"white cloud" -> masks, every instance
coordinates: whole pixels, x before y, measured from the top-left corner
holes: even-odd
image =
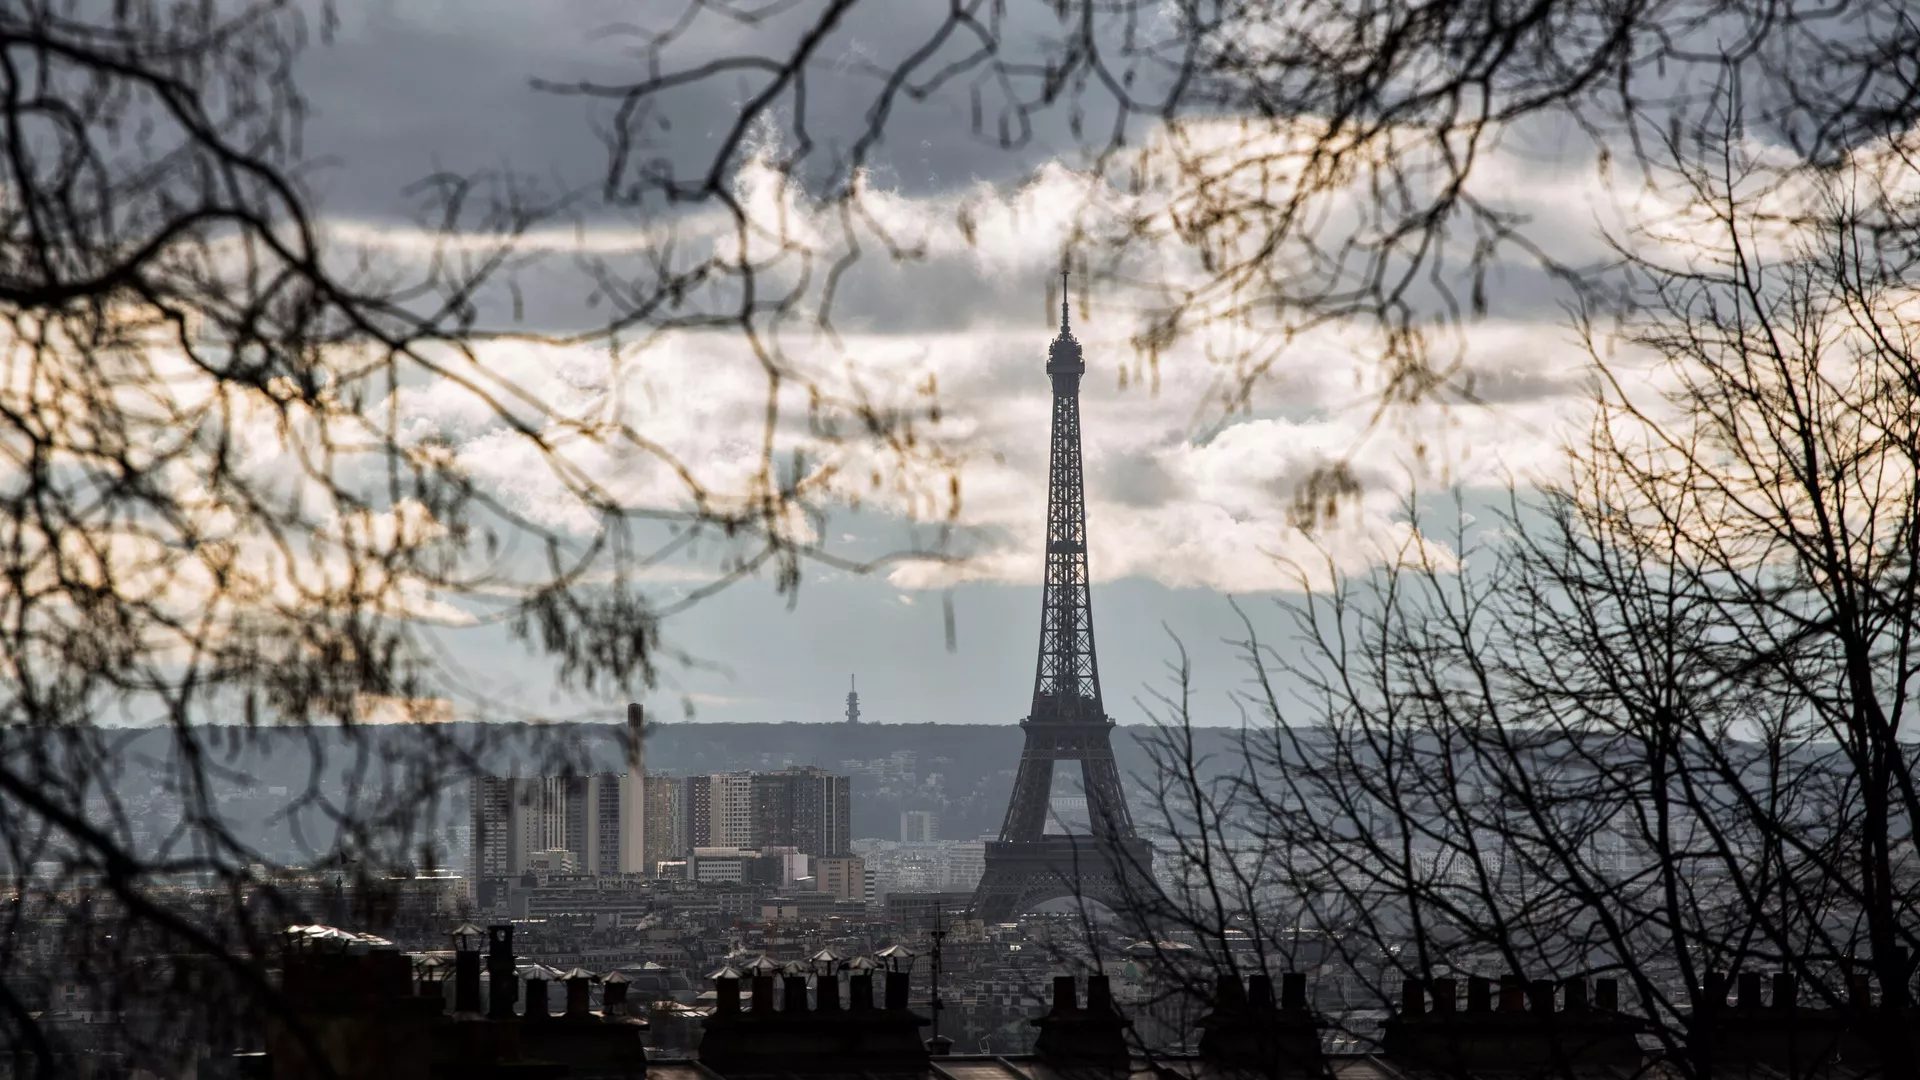
[[[955,510],[946,479],[957,476],[965,561],[896,564],[888,578],[899,589],[941,588],[966,579],[1034,583],[1040,574],[1050,393],[1042,367],[1054,320],[1045,299],[1063,245],[1076,228],[1097,232],[1167,211],[1155,189],[1127,197],[1052,166],[1017,191],[974,190],[920,197],[872,189],[863,196],[868,219],[920,256],[902,265],[870,252],[841,283],[836,337],[788,324],[768,327],[764,338],[783,374],[776,391],[763,361],[736,331],[666,333],[618,356],[590,346],[484,345],[476,355],[487,380],[519,386],[585,431],[636,431],[648,449],[549,426],[557,458],[623,506],[677,510],[747,507],[801,452],[816,502],[939,521]],[[1133,577],[1227,592],[1286,588],[1296,582],[1290,565],[1318,564],[1329,550],[1348,571],[1393,557],[1415,539],[1401,511],[1409,489],[1520,482],[1556,469],[1567,423],[1584,418],[1586,353],[1553,309],[1536,319],[1488,319],[1453,330],[1460,379],[1484,405],[1425,403],[1378,415],[1380,372],[1372,329],[1347,322],[1204,325],[1147,360],[1133,346],[1148,317],[1130,293],[1098,291],[1074,322],[1090,364],[1081,398],[1095,579]],[[598,527],[597,515],[560,484],[535,448],[461,394],[430,385],[403,391],[404,431],[449,439],[462,465],[496,497],[543,526],[585,535]],[[1491,158],[1491,180],[1521,192],[1537,236],[1593,236],[1599,186],[1515,158]],[[911,447],[865,439],[823,440],[806,423],[810,388],[831,401],[866,400],[881,411],[921,406],[923,386],[937,386],[941,420],[918,425]],[[765,169],[745,170],[742,197],[818,253],[848,240]],[[1332,524],[1310,536],[1291,521],[1303,482],[1329,464],[1343,461],[1360,487]],[[1244,374],[1248,348],[1284,334],[1246,412],[1221,416]],[[1200,280],[1191,252],[1170,241],[1137,256],[1153,281]],[[683,220],[680,244],[726,250],[732,237]],[[777,257],[777,236],[758,236],[755,254],[774,265],[768,281],[799,280]],[[596,253],[618,258],[618,230],[589,235]],[[815,523],[797,514],[778,525],[796,538],[813,539]],[[640,256],[653,234],[628,236]],[[772,431],[765,425],[770,400],[780,411]]]

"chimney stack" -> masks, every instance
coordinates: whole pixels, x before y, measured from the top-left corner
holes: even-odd
[[[1452,978],[1443,977],[1431,980],[1431,989],[1435,1013],[1453,1014],[1458,1008],[1457,992],[1457,981]]]
[[[1596,978],[1594,985],[1596,1007],[1601,1010],[1617,1012],[1619,1008],[1619,986],[1617,978]]]
[[[1525,1011],[1525,983],[1521,975],[1510,973],[1500,976],[1500,986],[1499,1007],[1501,1012],[1512,1013]]]
[[[1074,976],[1067,975],[1054,978],[1053,1006],[1047,1014],[1030,1022],[1040,1030],[1034,1047],[1035,1055],[1053,1069],[1070,1068],[1086,1064],[1124,1064],[1128,1058],[1124,1030],[1132,1025],[1113,1007],[1110,983],[1104,975],[1089,976],[1087,1008],[1077,1008]]]

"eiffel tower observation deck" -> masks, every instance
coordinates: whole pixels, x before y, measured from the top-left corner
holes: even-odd
[[[1092,623],[1078,388],[1086,368],[1080,344],[1071,332],[1064,274],[1060,330],[1050,347],[1046,371],[1053,385],[1045,571],[1038,652],[1031,710],[1021,724],[1026,741],[999,839],[986,844],[985,873],[972,899],[974,916],[990,921],[1007,921],[1049,900],[1065,897],[1087,898],[1118,910],[1149,884],[1151,847],[1135,834],[1111,745],[1112,722],[1103,709]],[[1055,763],[1079,762],[1091,834],[1047,833]]]

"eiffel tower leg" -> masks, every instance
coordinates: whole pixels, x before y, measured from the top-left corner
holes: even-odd
[[[1046,818],[1050,806],[1051,785],[1055,762],[1052,757],[1033,754],[1031,746],[1024,753],[1016,775],[1012,795],[1001,834],[1003,840],[1038,840],[1044,835]]]

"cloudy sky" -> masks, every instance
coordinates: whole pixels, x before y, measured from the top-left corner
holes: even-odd
[[[868,250],[841,283],[833,313],[838,338],[787,342],[791,361],[831,391],[906,401],[932,380],[943,414],[924,434],[942,465],[915,462],[898,485],[832,485],[821,541],[857,560],[935,542],[947,467],[961,482],[954,561],[895,561],[866,574],[815,566],[792,604],[765,579],[749,579],[676,615],[666,637],[699,663],[669,666],[650,704],[658,716],[727,720],[824,720],[838,717],[849,677],[856,674],[869,720],[1015,723],[1025,711],[1034,672],[1049,400],[1042,364],[1058,316],[1052,283],[1073,226],[1099,226],[1064,119],[1044,117],[1025,146],[1009,152],[973,135],[964,94],[905,104],[873,158],[868,205],[918,251],[905,263]],[[1563,294],[1519,261],[1495,271],[1489,313],[1448,337],[1483,404],[1404,408],[1381,420],[1369,329],[1334,322],[1292,339],[1243,409],[1222,409],[1246,343],[1226,328],[1194,334],[1150,364],[1127,343],[1142,323],[1123,297],[1076,289],[1075,327],[1090,363],[1083,399],[1095,618],[1109,712],[1124,723],[1144,718],[1137,700],[1163,683],[1177,636],[1194,658],[1199,722],[1234,722],[1228,694],[1245,680],[1229,641],[1243,636],[1235,600],[1270,634],[1285,632],[1271,605],[1296,583],[1293,562],[1361,570],[1406,540],[1405,497],[1460,486],[1472,502],[1556,467],[1556,434],[1580,417],[1584,352],[1566,323]],[[594,0],[532,5],[490,0],[343,0],[335,33],[304,60],[310,183],[340,234],[406,255],[410,183],[433,172],[513,171],[555,191],[595,189],[606,168],[607,103],[534,87],[638,78],[634,5]],[[685,335],[660,341],[620,387],[631,424],[721,487],[752,470],[767,389],[756,362],[737,338]],[[1598,256],[1595,223],[1614,209],[1594,194],[1590,159],[1547,138],[1516,140],[1482,167],[1479,181],[1568,262]],[[451,438],[470,471],[513,508],[560,530],[591,527],[494,424],[453,394],[413,387],[407,422]],[[883,62],[915,41],[914,5],[886,5],[889,17],[860,16],[832,35],[808,117],[828,156],[860,131],[860,65]],[[542,661],[495,634],[452,635],[472,696],[569,716],[603,706],[553,697]],[[748,78],[708,80],[672,100],[652,153],[687,163],[712,150],[755,85]],[[591,347],[510,345],[482,352],[496,373],[555,402],[592,391],[603,364]],[[1347,459],[1364,494],[1329,530],[1310,537],[1288,522],[1298,485],[1318,466]],[[633,255],[649,249],[645,227],[585,201],[543,244]],[[672,54],[680,64],[762,48],[793,28],[777,20],[755,28],[713,19],[693,24]],[[586,288],[562,259],[525,271],[518,283],[537,320],[579,318]],[[601,480],[638,506],[679,497],[649,464],[609,459],[590,463]],[[663,600],[710,581],[726,547],[712,544],[652,571]],[[801,194],[743,175],[742,197],[791,209],[795,230],[817,229]],[[853,478],[882,462],[870,449],[840,447],[825,456]],[[774,152],[791,131],[755,133]]]

